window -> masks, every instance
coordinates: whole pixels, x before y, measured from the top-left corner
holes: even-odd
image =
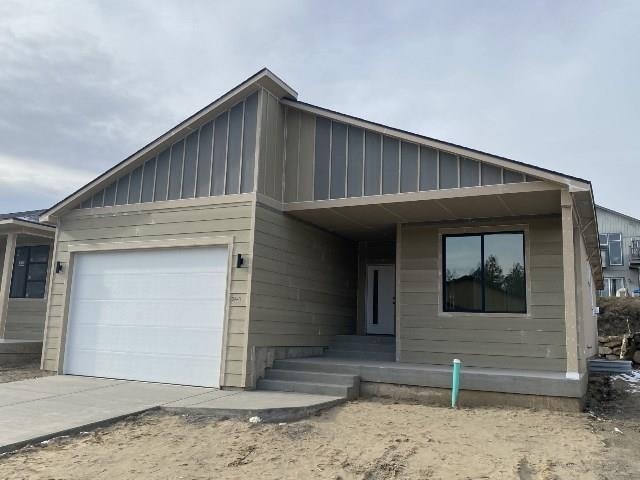
[[[606,266],[619,266],[623,265],[622,241],[622,237],[621,233],[606,233],[599,235],[599,240],[601,252],[605,252],[605,256],[606,260],[603,264]]]
[[[604,278],[604,289],[597,292],[598,296],[615,296],[618,290],[625,287],[625,278]]]
[[[450,312],[526,313],[526,293],[524,247],[524,232],[500,232],[496,233],[449,235],[443,236],[443,311]]]
[[[42,245],[40,246],[24,246],[16,248],[15,253],[12,280],[10,290],[10,298],[44,298],[49,254],[49,245]]]

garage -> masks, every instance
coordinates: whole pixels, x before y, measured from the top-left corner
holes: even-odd
[[[226,247],[165,248],[77,253],[74,259],[63,372],[69,374],[198,386],[219,387],[219,382],[225,313],[225,302],[227,286],[228,251]]]

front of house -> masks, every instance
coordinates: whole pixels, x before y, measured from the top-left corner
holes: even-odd
[[[63,373],[229,388],[254,388],[276,358],[321,356],[326,348],[342,337],[384,339],[385,349],[363,358],[373,370],[358,369],[363,381],[439,388],[453,357],[463,360],[465,386],[470,390],[576,398],[583,397],[586,384],[586,360],[597,352],[593,296],[603,282],[591,185],[586,181],[359,119],[297,101],[295,92],[266,68],[46,212],[40,219],[56,223],[58,230],[54,254],[56,267],[50,290],[42,368]]]

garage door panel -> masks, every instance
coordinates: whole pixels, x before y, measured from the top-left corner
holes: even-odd
[[[185,354],[185,346],[189,351],[200,352],[204,357],[210,353],[212,357],[217,350],[216,346],[222,343],[222,330],[199,328],[155,328],[132,326],[94,325],[82,325],[76,324],[74,328],[74,348],[84,350],[112,351],[137,353],[157,353],[162,355],[173,354],[178,355]]]
[[[228,255],[226,246],[188,249],[159,249],[135,251],[84,253],[77,254],[74,264],[65,355],[64,373],[190,385],[218,386],[219,379],[226,293]]]
[[[181,301],[166,301],[160,302],[153,300],[137,301],[132,299],[125,301],[110,301],[106,302],[90,301],[83,301],[75,303],[73,313],[76,324],[93,325],[133,325],[154,327],[173,327],[177,324],[182,327],[189,328],[211,325],[211,319],[205,316],[190,314],[191,310],[200,311],[205,310],[214,311],[224,309],[224,301],[192,300],[186,303]],[[220,330],[223,325],[217,325]]]
[[[79,351],[77,360],[79,367],[72,373],[76,375],[97,376],[105,376],[94,373],[108,371],[107,378],[116,378],[151,382],[168,383],[187,385],[201,385],[201,377],[198,372],[212,369],[219,363],[219,359],[215,357],[210,358],[197,356],[171,357],[170,362],[166,357],[159,355],[134,354],[108,351]],[[131,363],[135,363],[137,369],[131,370]]]
[[[227,262],[227,249],[219,247],[211,248],[206,248],[209,252],[208,260],[212,260],[209,264],[203,262],[202,253],[205,248],[195,247],[193,248],[176,248],[148,249],[125,252],[121,251],[100,252],[99,254],[89,254],[83,261],[87,268],[86,272],[103,272],[108,276],[114,273],[135,273],[141,270],[147,272],[155,274],[168,273],[183,273],[185,264],[190,265],[190,271],[196,272],[226,272]],[[157,254],[161,251],[162,263],[157,262]]]
[[[201,273],[157,274],[150,272],[140,272],[135,274],[129,274],[113,273],[108,276],[88,275],[80,275],[73,281],[79,286],[75,292],[78,300],[99,299],[105,298],[105,293],[109,294],[110,298],[139,300],[148,299],[195,299],[216,294],[221,300],[226,287],[226,273]]]

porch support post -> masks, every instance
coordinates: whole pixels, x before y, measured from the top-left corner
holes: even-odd
[[[568,190],[561,190],[562,229],[563,265],[564,311],[567,361],[566,378],[580,379],[578,352],[579,351],[578,340],[577,301],[576,302],[574,231],[573,216],[573,205],[571,195]]]
[[[8,307],[10,286],[12,276],[17,236],[16,232],[7,234],[5,253],[3,263],[2,275],[0,281],[0,339],[3,339],[5,334],[5,329],[8,311]]]

